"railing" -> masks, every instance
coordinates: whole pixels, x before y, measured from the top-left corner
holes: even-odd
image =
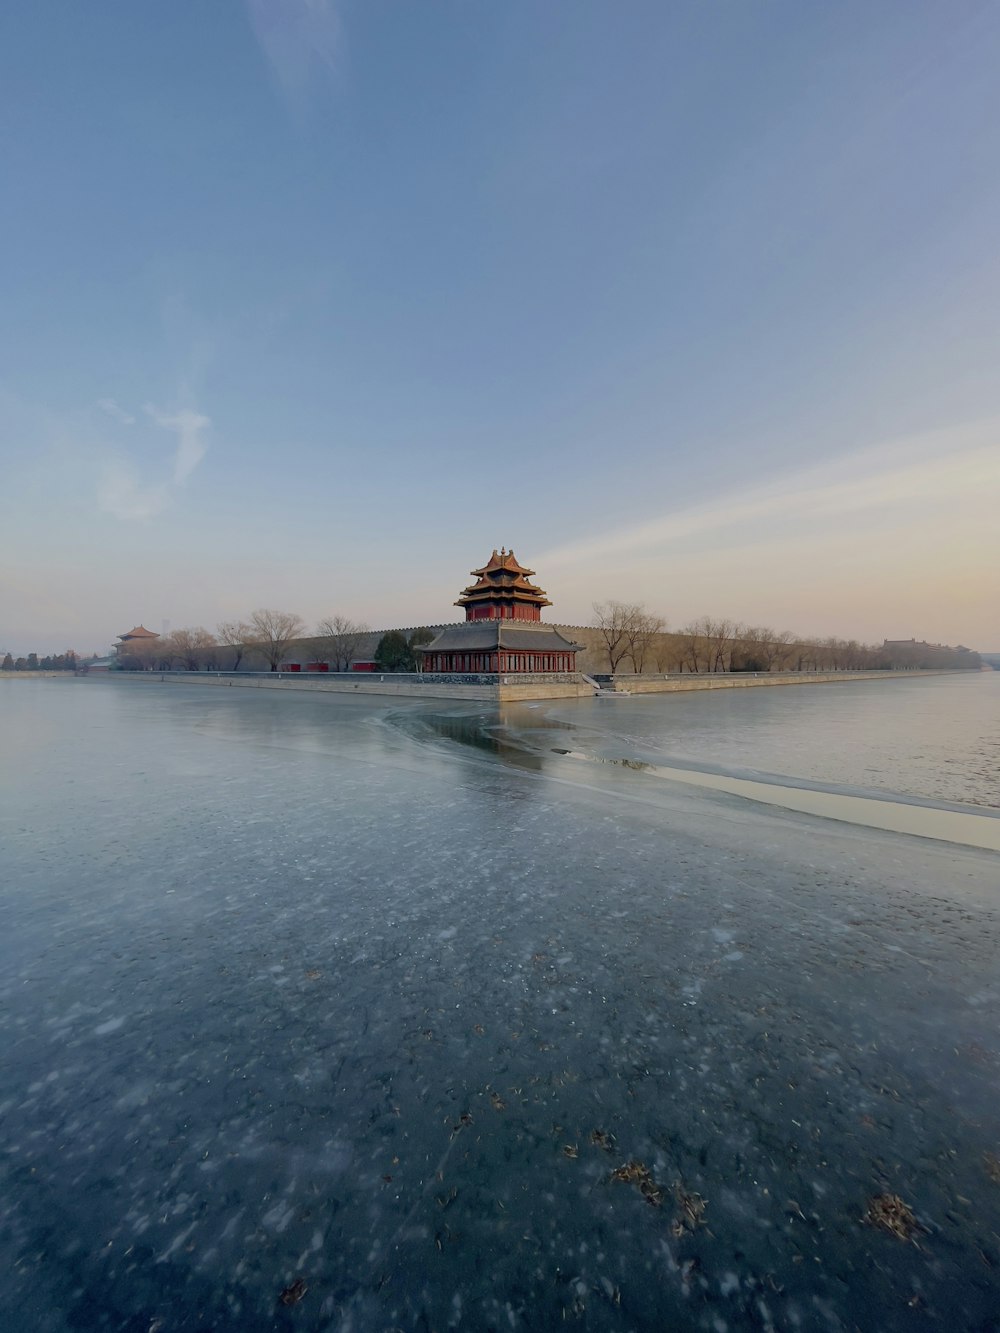
[[[417,685],[450,684],[493,686],[502,684],[577,683],[581,680],[579,673],[571,672],[526,673],[390,672],[318,672],[298,671],[294,672],[220,671],[210,669],[197,671],[177,670],[161,670],[153,672],[121,672],[122,675],[155,674],[162,678],[173,677],[187,679],[200,677],[273,680],[307,682],[317,685],[331,681],[360,685],[366,682],[413,684]]]
[[[160,677],[258,679],[320,683],[330,680],[357,684],[374,680],[422,685],[442,683],[493,686],[500,684],[581,683],[595,682],[599,686],[621,686],[627,688],[629,683],[697,679],[799,679],[816,675],[844,675],[857,674],[889,676],[911,671],[932,670],[935,675],[958,668],[844,668],[822,667],[769,672],[691,671],[656,673],[546,672],[526,673],[392,672],[361,672],[265,671],[200,669],[196,671],[181,669],[160,669],[114,672],[123,676],[156,675]]]
[[[911,668],[835,667],[810,667],[799,670],[767,671],[692,671],[657,673],[618,673],[614,674],[590,673],[598,683],[626,682],[641,680],[685,680],[692,677],[699,678],[727,677],[738,678],[795,678],[820,674],[869,674],[892,675]]]

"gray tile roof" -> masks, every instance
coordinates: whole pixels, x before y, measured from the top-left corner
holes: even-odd
[[[462,652],[490,651],[500,648],[514,651],[537,652],[559,652],[574,651],[580,646],[566,639],[552,625],[524,623],[496,620],[483,620],[447,627],[430,643],[423,646],[426,652],[452,651]]]

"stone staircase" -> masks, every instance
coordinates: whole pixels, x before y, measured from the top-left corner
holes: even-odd
[[[583,680],[593,688],[595,697],[615,698],[630,697],[630,691],[617,687],[613,677],[608,677],[603,680],[600,680],[581,672]]]

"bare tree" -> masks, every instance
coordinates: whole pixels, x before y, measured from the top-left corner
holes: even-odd
[[[822,664],[825,669],[839,670],[843,668],[846,655],[844,642],[833,636],[828,636],[818,645],[823,655]]]
[[[297,615],[268,609],[258,609],[252,613],[249,620],[250,636],[249,645],[258,649],[268,663],[271,672],[277,672],[287,648],[292,641],[301,636],[305,628],[304,622]]]
[[[711,652],[709,630],[712,622],[705,616],[685,626],[681,632],[684,637],[683,660],[693,673],[711,670]]]
[[[770,633],[768,638],[760,645],[767,672],[776,669],[780,670],[788,665],[792,651],[794,636],[790,630],[783,630]]]
[[[687,645],[685,635],[678,633],[663,633],[655,638],[654,645],[655,661],[660,672],[683,672]]]
[[[214,637],[203,627],[176,630],[168,638],[160,651],[170,654],[171,658],[177,660],[189,671],[195,671],[212,660],[217,643]]]
[[[311,642],[317,661],[326,661],[335,672],[348,671],[352,660],[357,654],[365,638],[370,632],[370,627],[338,614],[320,621]]]
[[[767,626],[748,626],[741,627],[735,637],[738,641],[738,649],[742,662],[743,669],[769,672],[786,661],[792,637],[791,631],[777,631]]]
[[[635,674],[642,674],[646,656],[655,637],[663,634],[667,624],[663,618],[647,612],[643,606],[636,606],[632,618],[626,623],[625,632],[629,655]]]
[[[244,622],[223,622],[217,626],[217,634],[219,643],[233,649],[234,653],[233,671],[238,671],[246,652],[247,645],[252,636],[251,627]]]
[[[119,653],[118,658],[119,667],[123,670],[133,671],[142,670],[151,670],[165,664],[169,666],[171,658],[169,642],[158,636],[152,639],[132,641],[128,646],[127,651]]]
[[[731,649],[733,641],[740,628],[731,620],[723,618],[716,620],[707,619],[706,624],[706,635],[708,639],[711,665],[710,670],[714,672],[727,672],[731,665]]]
[[[597,621],[597,626],[605,642],[611,673],[615,674],[619,664],[629,652],[628,631],[641,609],[637,605],[610,601],[602,604],[594,603],[593,608]]]
[[[796,670],[801,672],[809,670],[816,671],[820,669],[820,663],[821,651],[819,645],[820,640],[814,636],[799,640],[795,646],[796,658]]]

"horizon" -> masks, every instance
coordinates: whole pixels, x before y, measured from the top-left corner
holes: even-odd
[[[517,5],[470,10],[455,0],[430,9],[320,0],[136,9],[126,0],[74,7],[43,0],[0,17],[0,104],[15,131],[0,152],[13,197],[0,225],[8,272],[0,381],[0,515],[7,553],[0,579],[0,654],[104,653],[130,625],[215,628],[268,605],[316,622],[336,612],[381,627],[445,622],[468,573],[496,545],[513,546],[551,598],[550,623],[586,626],[594,601],[642,602],[675,632],[702,615],[869,643],[908,638],[999,652],[1000,564],[993,555],[1000,488],[1000,176],[1000,8],[893,0],[876,10],[852,0],[827,11],[779,3],[724,10],[640,0],[625,11],[582,0],[572,11]]]
[[[930,648],[967,649],[992,667],[991,658],[1000,658],[1000,650],[981,649],[967,644],[945,644],[911,636],[905,639],[871,642],[855,639],[840,640],[840,636],[796,635],[793,630],[789,645],[821,644],[828,639],[855,643],[861,648],[873,650],[888,644],[912,643]],[[0,658],[22,660],[33,654],[40,659],[71,654],[79,660],[114,658],[120,646],[119,640],[136,629],[149,627],[137,622],[129,631],[124,631],[104,650],[81,651],[70,646],[57,650],[19,652],[0,647]],[[390,633],[412,633],[425,629],[438,630],[466,622],[460,620],[446,621],[423,621],[410,625],[370,625],[364,622],[356,624],[353,631],[368,635],[380,635]],[[542,622],[560,629],[600,631],[596,623],[571,623],[542,617]],[[692,632],[689,626],[672,627],[668,625],[657,631],[657,635],[683,637]],[[168,626],[165,622],[163,630],[153,632],[154,638],[167,637],[175,631],[208,628],[191,626]],[[306,632],[290,639],[290,646],[306,644],[316,636],[316,631],[308,626]],[[737,642],[744,630],[759,628],[732,621],[732,642]],[[249,638],[243,641],[246,646],[251,647],[254,641]],[[223,649],[227,645],[219,641],[216,647]]]

